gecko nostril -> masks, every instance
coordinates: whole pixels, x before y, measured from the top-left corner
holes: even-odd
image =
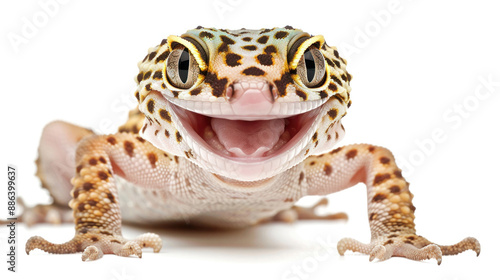
[[[233,96],[234,92],[234,88],[232,84],[227,87],[225,95],[227,100],[229,101]]]
[[[276,87],[274,86],[272,85],[274,84],[270,84],[269,86],[269,90],[270,89],[273,102],[278,98],[278,91]]]

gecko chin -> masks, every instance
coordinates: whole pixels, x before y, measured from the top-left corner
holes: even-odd
[[[309,149],[310,141],[314,134],[320,121],[319,115],[322,110],[324,102],[312,103],[298,114],[253,115],[215,114],[211,109],[202,113],[169,102],[174,114],[173,118],[182,135],[196,158],[193,162],[214,173],[233,179],[245,181],[253,181],[271,177],[292,167],[301,161],[306,156],[305,150]],[[294,107],[292,103],[284,104],[283,106]],[[295,111],[299,111],[295,105]]]

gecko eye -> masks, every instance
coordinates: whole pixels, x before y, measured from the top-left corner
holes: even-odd
[[[325,61],[323,56],[319,50],[315,47],[311,45],[304,53],[299,61],[297,68],[297,73],[304,85],[310,88],[315,87],[321,85],[325,78],[326,73],[325,68]]]
[[[171,85],[180,89],[187,89],[191,87],[196,83],[200,69],[196,60],[186,47],[180,47],[173,50],[168,57],[166,64],[166,71],[168,80]]]

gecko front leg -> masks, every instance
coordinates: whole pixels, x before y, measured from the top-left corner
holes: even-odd
[[[71,182],[74,187],[72,191],[72,199],[69,204],[72,209],[75,223],[75,235],[73,239],[63,244],[53,244],[38,236],[29,239],[26,245],[26,253],[37,248],[50,253],[61,254],[83,252],[82,260],[95,260],[100,258],[105,254],[113,254],[121,256],[135,255],[141,257],[143,247],[152,247],[156,253],[160,251],[162,243],[158,235],[149,232],[129,241],[122,237],[121,230],[121,216],[116,184],[114,176],[119,176],[139,185],[154,187],[165,182],[154,182],[155,174],[168,174],[172,168],[172,161],[167,154],[160,152],[153,146],[134,134],[124,133],[108,136],[92,136],[82,140],[76,152],[76,173]]]
[[[371,232],[371,243],[365,244],[350,238],[344,238],[338,242],[338,250],[341,256],[348,250],[359,252],[370,255],[370,261],[376,258],[385,260],[393,256],[398,256],[416,260],[422,260],[434,258],[440,265],[443,255],[453,255],[468,250],[474,250],[479,256],[480,250],[480,244],[475,238],[469,237],[454,245],[448,246],[437,245],[423,237],[416,234],[414,219],[415,208],[412,203],[413,196],[408,189],[409,185],[402,176],[401,171],[396,165],[392,154],[385,148],[364,144],[341,147],[325,155],[309,157],[305,162],[306,178],[309,186],[308,195],[324,195],[344,189],[361,182],[366,183],[368,195],[368,213]]]

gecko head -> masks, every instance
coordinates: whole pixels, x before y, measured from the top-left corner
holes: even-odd
[[[147,56],[139,64],[140,72],[137,77],[138,88],[135,94],[146,120],[141,130],[141,136],[163,151],[186,158],[206,170],[224,177],[244,181],[255,181],[276,175],[298,164],[308,156],[321,154],[333,149],[344,133],[340,122],[350,104],[349,87],[351,76],[346,72],[345,63],[334,47],[327,46],[322,36],[314,36],[288,26],[284,28],[253,30],[231,30],[204,28],[191,29],[181,36],[170,36],[159,45],[150,49]]]

